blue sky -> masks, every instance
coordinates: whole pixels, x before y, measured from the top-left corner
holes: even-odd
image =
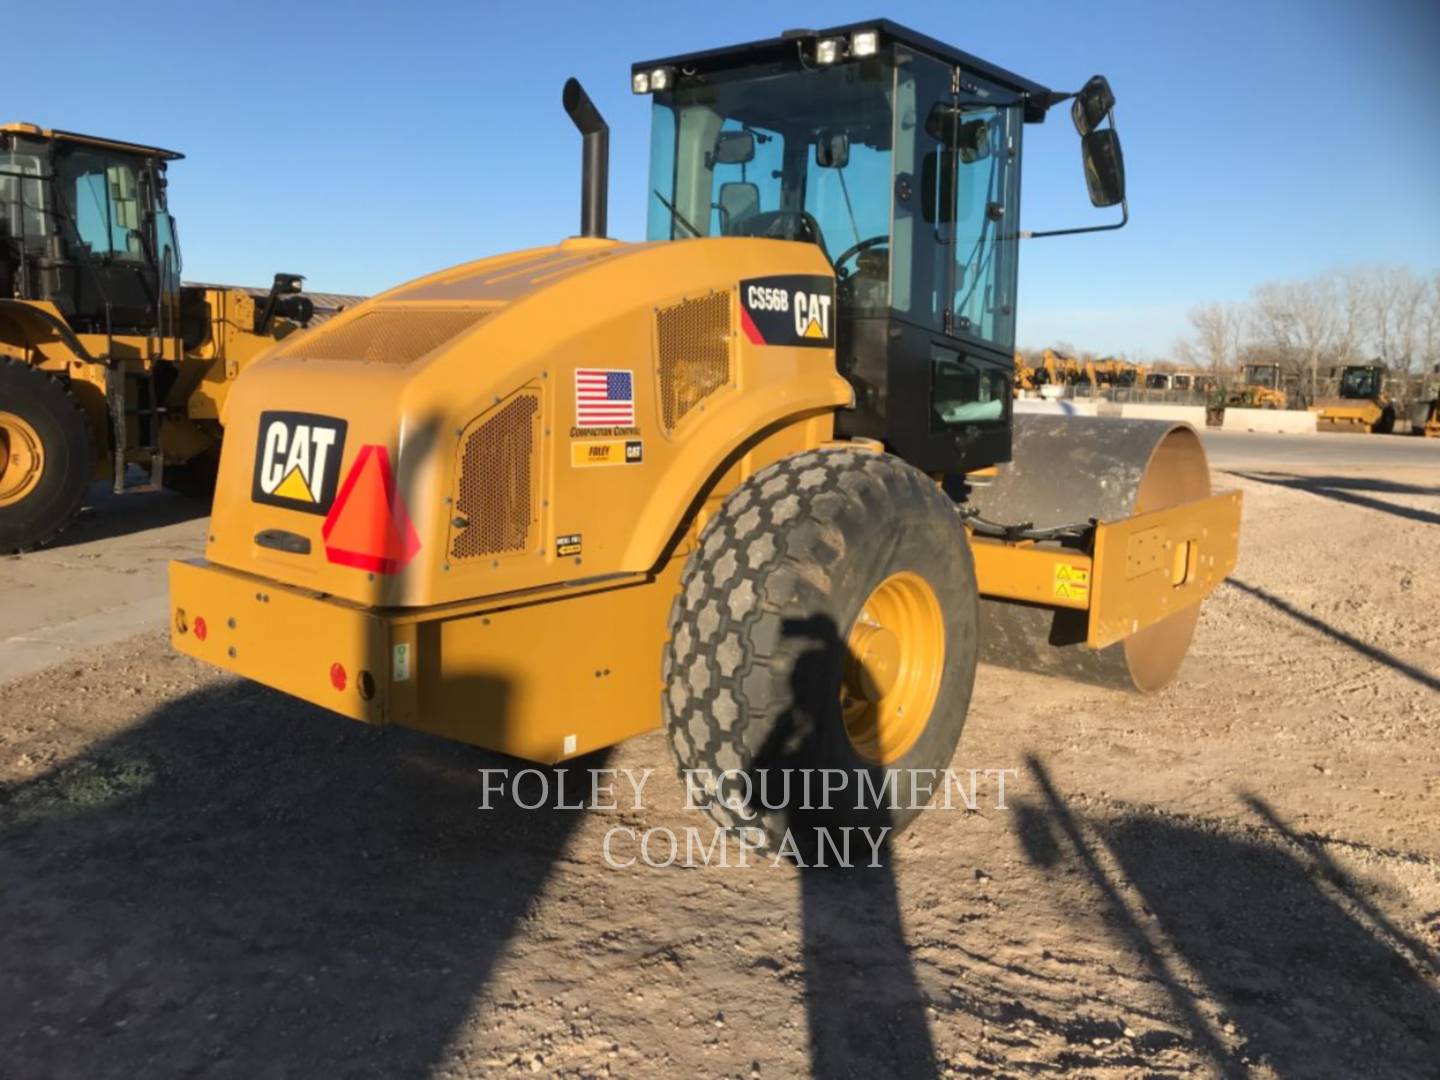
[[[92,3],[24,4],[7,12],[6,38],[46,46],[12,51],[6,78],[5,118],[159,144],[187,153],[170,171],[188,278],[263,284],[276,269],[304,272],[316,291],[369,292],[459,261],[558,238],[577,230],[579,143],[558,102],[565,76],[580,76],[612,126],[611,233],[626,239],[643,235],[649,104],[628,91],[629,62],[776,34],[787,27],[836,25],[882,14],[1057,88],[1074,88],[1098,70],[1111,77],[1127,162],[1133,223],[1119,233],[1031,241],[1022,254],[1019,339],[1024,346],[1068,340],[1083,348],[1164,357],[1198,301],[1243,299],[1258,282],[1357,264],[1400,262],[1426,272],[1440,267],[1440,11],[1434,0],[1208,0],[1204,3],[981,4],[896,2],[668,4],[531,3]],[[1040,228],[1103,221],[1084,196],[1077,141],[1066,115],[1057,110],[1044,125],[1027,127],[1023,194],[1025,226]]]

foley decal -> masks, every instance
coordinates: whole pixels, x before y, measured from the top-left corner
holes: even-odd
[[[639,439],[605,439],[595,440],[572,441],[571,446],[573,467],[582,467],[638,464],[643,462],[643,441]]]
[[[335,497],[347,426],[346,420],[316,414],[282,411],[268,411],[261,413],[252,486],[252,501],[322,515],[327,513]]]
[[[803,275],[784,275],[745,280],[740,283],[741,327],[751,344],[830,348],[834,346],[834,280],[827,276]]]

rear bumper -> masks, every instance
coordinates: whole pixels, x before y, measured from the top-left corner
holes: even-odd
[[[357,720],[380,724],[393,719],[391,686],[394,662],[391,626],[384,616],[337,600],[196,560],[170,563],[171,640],[178,651]]]
[[[172,642],[178,651],[364,723],[403,725],[546,764],[608,746],[659,726],[660,666],[667,614],[683,559],[676,557],[660,573],[484,599],[464,608],[372,609],[201,561],[170,563]]]

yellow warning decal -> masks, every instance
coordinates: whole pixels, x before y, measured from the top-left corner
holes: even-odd
[[[571,443],[572,455],[572,466],[581,467],[637,464],[643,462],[643,441],[635,439],[612,439],[575,441]]]
[[[1064,564],[1056,564],[1053,571],[1053,596],[1058,599],[1077,600],[1088,600],[1090,573],[1090,569]]]

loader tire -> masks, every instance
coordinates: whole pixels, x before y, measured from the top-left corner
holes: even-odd
[[[94,466],[89,424],[64,383],[23,363],[0,359],[0,554],[27,551],[56,537],[80,510]]]
[[[1383,411],[1381,416],[1372,429],[1372,433],[1377,434],[1391,434],[1394,430],[1396,419],[1396,415],[1394,409],[1386,407]]]
[[[965,721],[976,668],[978,605],[973,559],[956,507],[927,475],[886,454],[840,448],[805,452],[776,462],[740,485],[705,528],[685,567],[671,612],[662,668],[662,708],[670,747],[691,801],[729,830],[748,832],[750,843],[776,851],[815,851],[822,826],[832,833],[847,826],[889,829],[891,838],[915,817],[930,795],[913,787],[914,771],[948,767]],[[822,769],[844,770],[845,785],[826,807],[818,792]],[[800,770],[808,770],[815,796],[806,807]],[[894,782],[899,798],[871,798]]]

